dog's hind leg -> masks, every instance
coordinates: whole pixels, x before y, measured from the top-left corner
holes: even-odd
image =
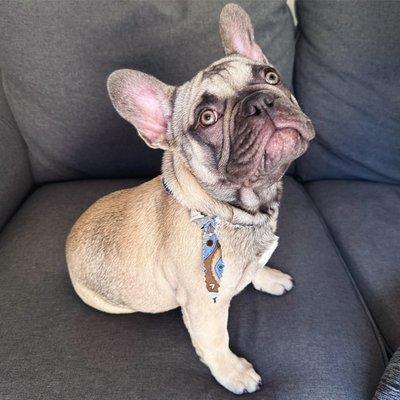
[[[124,314],[136,312],[134,310],[121,306],[112,304],[108,302],[96,293],[90,289],[76,282],[73,282],[73,285],[76,292],[83,301],[83,302],[92,307],[96,309],[107,313],[116,314]]]

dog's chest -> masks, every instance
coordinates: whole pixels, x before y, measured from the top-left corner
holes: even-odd
[[[217,217],[207,217],[200,213],[191,212],[191,220],[197,224],[202,230],[202,249],[201,254],[205,285],[212,299],[216,302],[221,292],[229,296],[236,293],[249,283],[257,270],[268,261],[278,243],[278,237],[273,234],[274,224],[265,222],[262,226],[251,226],[235,225],[222,221]]]
[[[256,268],[265,265],[278,245],[279,238],[274,233],[272,227],[268,224],[264,224],[256,227],[252,226],[236,226],[229,224],[221,224],[219,235],[221,244],[222,254],[228,268],[231,264],[231,267],[240,274],[248,268]]]

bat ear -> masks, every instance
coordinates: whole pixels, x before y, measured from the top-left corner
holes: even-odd
[[[225,53],[226,55],[235,54],[239,54],[253,60],[253,61],[266,63],[268,62],[266,57],[259,46],[254,39],[254,30],[249,16],[242,8],[235,4],[230,3],[223,7],[220,16],[220,34]]]
[[[155,148],[167,149],[168,145],[166,135],[170,124],[172,112],[172,97],[175,88],[167,85],[152,76],[146,74],[138,71],[126,69],[122,69],[113,72],[109,77],[107,81],[107,89],[113,105],[118,113],[135,127],[142,138],[150,147]]]

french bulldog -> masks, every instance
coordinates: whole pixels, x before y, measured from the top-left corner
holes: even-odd
[[[100,199],[81,215],[68,236],[66,254],[70,277],[75,291],[85,303],[101,311],[118,314],[138,312],[157,313],[180,307],[195,350],[219,383],[235,394],[257,391],[261,384],[261,378],[246,359],[239,357],[230,350],[227,326],[229,306],[232,298],[251,282],[256,289],[274,295],[281,295],[293,288],[292,277],[265,265],[279,243],[275,233],[282,190],[282,177],[292,161],[304,153],[314,135],[313,125],[283,82],[277,69],[273,67],[254,40],[254,32],[248,15],[238,5],[230,4],[221,9],[220,34],[226,56],[212,64],[179,87],[170,86],[142,72],[127,69],[117,70],[109,76],[107,86],[112,103],[119,114],[133,125],[141,137],[150,147],[163,149],[162,175],[137,187],[112,193]]]

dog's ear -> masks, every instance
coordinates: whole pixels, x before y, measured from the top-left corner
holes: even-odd
[[[167,85],[155,78],[142,72],[126,69],[122,69],[113,72],[109,77],[107,81],[107,87],[109,95],[114,106],[117,111],[122,117],[135,126],[139,134],[150,147],[157,148],[167,149],[168,145],[166,137],[167,131],[170,123],[172,111],[172,97],[175,88]]]
[[[235,4],[231,3],[224,6],[220,15],[220,34],[226,55],[234,54],[236,53],[253,60],[257,62],[267,62],[267,59],[254,39],[254,31],[249,16],[242,8]]]

